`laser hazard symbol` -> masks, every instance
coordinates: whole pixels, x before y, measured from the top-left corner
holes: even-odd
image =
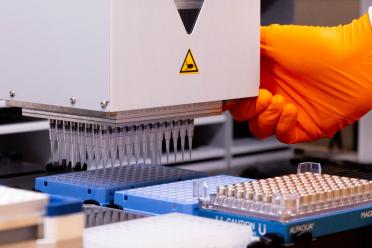
[[[180,72],[180,74],[194,74],[199,73],[199,69],[197,65],[193,55],[191,51],[191,49],[189,49],[182,65]]]

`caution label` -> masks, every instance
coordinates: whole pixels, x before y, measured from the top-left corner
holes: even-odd
[[[187,53],[186,58],[185,58],[180,71],[180,74],[194,74],[199,73],[199,69],[197,65],[193,55],[191,51],[191,49],[189,49]]]

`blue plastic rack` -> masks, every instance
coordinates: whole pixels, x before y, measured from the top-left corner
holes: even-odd
[[[164,214],[174,212],[178,212],[188,214],[195,214],[195,211],[198,206],[198,200],[193,197],[193,182],[197,180],[205,182],[208,187],[208,193],[212,194],[216,193],[216,187],[247,181],[251,181],[251,179],[222,175],[220,176],[208,177],[204,178],[171,183],[146,187],[128,190],[118,191],[115,194],[115,204],[120,206],[129,211],[149,215],[153,215]]]
[[[358,207],[347,209],[328,212],[311,216],[299,218],[288,222],[282,222],[270,220],[263,218],[250,216],[246,216],[222,211],[207,209],[198,209],[199,216],[230,222],[247,225],[251,225],[254,236],[262,236],[268,233],[276,233],[282,235],[287,244],[294,242],[296,235],[306,232],[311,232],[313,238],[316,238],[327,235],[359,228],[372,225],[372,204],[365,204]]]
[[[77,198],[87,202],[92,202],[103,206],[108,205],[113,203],[115,191],[140,187],[183,180],[193,179],[207,176],[206,173],[187,170],[157,165],[148,165],[140,164],[138,165],[131,165],[94,170],[80,172],[76,172],[36,178],[35,189],[46,193]]]
[[[51,217],[60,216],[78,213],[83,211],[82,203],[83,202],[74,198],[67,197],[54,195],[50,195],[49,198],[49,202],[46,211],[46,216]]]

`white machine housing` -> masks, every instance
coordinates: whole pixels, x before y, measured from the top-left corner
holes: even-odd
[[[217,112],[221,110],[221,100],[243,98],[257,95],[259,82],[259,51],[260,0],[205,0],[192,33],[187,33],[176,7],[175,0],[1,0],[0,6],[0,99],[7,99],[7,105],[52,112],[71,113],[83,115],[101,116],[97,112],[104,116],[111,112],[140,111],[141,115],[155,116],[165,112],[171,115],[187,112],[187,109]],[[200,73],[183,75],[179,73],[189,48],[192,52]],[[194,2],[196,1],[177,0],[177,5],[181,6],[180,2]]]

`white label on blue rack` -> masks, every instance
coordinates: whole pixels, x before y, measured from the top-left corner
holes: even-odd
[[[289,232],[290,234],[294,234],[304,232],[310,232],[314,229],[315,223],[310,223],[308,224],[307,224],[296,226],[291,227]]]
[[[362,212],[361,215],[361,219],[363,219],[372,218],[372,210],[368,210],[370,211]]]
[[[252,232],[254,236],[262,236],[266,234],[267,232],[267,226],[265,223],[253,222],[243,220],[239,219],[229,218],[225,218],[221,216],[216,216],[216,218],[217,220],[229,222],[238,224],[247,225],[251,227],[252,228]]]

